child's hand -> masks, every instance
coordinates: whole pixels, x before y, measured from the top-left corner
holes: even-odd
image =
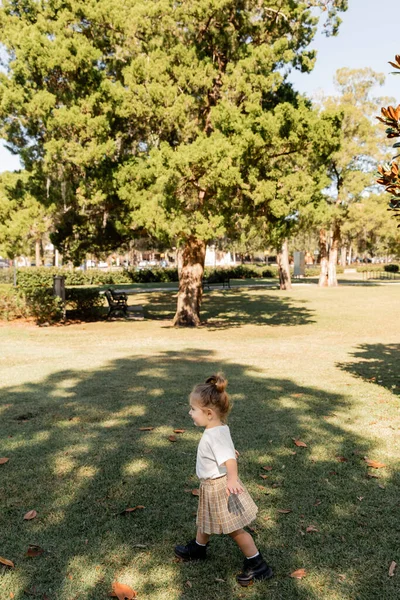
[[[235,448],[235,452],[236,460],[239,458],[240,454]]]
[[[243,492],[243,488],[237,479],[229,479],[228,477],[227,481],[227,485],[226,490],[227,496],[230,496],[230,494],[239,494]]]

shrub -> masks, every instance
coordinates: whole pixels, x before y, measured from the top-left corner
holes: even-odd
[[[397,264],[385,264],[384,267],[384,271],[387,272],[394,273],[398,273],[399,271],[399,265]]]
[[[265,278],[277,278],[279,274],[278,273],[278,269],[273,267],[268,267],[262,271],[262,277]]]
[[[17,319],[27,317],[29,312],[23,294],[14,288],[5,287],[0,289],[0,320],[6,320],[8,321]]]
[[[54,297],[52,288],[42,287],[25,290],[26,303],[30,313],[35,319],[38,324],[42,324],[46,322],[51,323],[60,320],[63,315],[63,303],[60,297]]]
[[[84,288],[85,289],[74,288],[66,289],[66,302],[76,315],[82,318],[89,318],[97,316],[99,309],[103,304],[103,298],[101,297],[98,289]]]
[[[0,284],[12,284],[13,282],[13,269],[11,268],[0,268]]]

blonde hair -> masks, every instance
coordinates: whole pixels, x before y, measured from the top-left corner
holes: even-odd
[[[229,396],[225,391],[228,382],[222,373],[215,374],[206,379],[205,383],[198,384],[192,389],[191,397],[198,396],[200,403],[203,408],[210,407],[217,411],[222,421],[225,422],[226,419],[231,409],[231,404]]]

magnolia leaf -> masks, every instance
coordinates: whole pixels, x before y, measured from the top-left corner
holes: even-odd
[[[398,564],[394,561],[392,561],[389,568],[389,572],[388,573],[389,577],[393,577],[394,576],[394,572],[397,565]]]
[[[150,431],[154,430],[154,427],[148,426],[150,427],[141,427],[140,426],[139,431]]]
[[[307,575],[306,569],[302,568],[295,571],[290,574],[290,577],[294,578],[301,579]]]
[[[183,434],[185,431],[185,429],[174,429],[174,431],[173,429],[174,433]]]
[[[308,533],[315,532],[319,532],[319,531],[315,526],[311,525],[310,525],[306,528],[306,532]]]
[[[277,512],[284,514],[287,514],[292,512],[292,509],[277,509]]]
[[[364,459],[368,467],[377,469],[386,467],[387,466],[383,463],[373,460],[371,460],[367,458]]]
[[[24,520],[31,520],[35,518],[37,516],[37,512],[34,510],[30,510],[32,511],[28,511],[24,516]]]
[[[123,515],[134,512],[134,511],[143,509],[146,507],[142,505],[139,505],[131,508],[127,508],[120,512],[119,514]]]
[[[0,465],[7,463],[9,460],[10,459],[6,457],[2,457],[1,459],[0,457]]]
[[[270,478],[269,477],[268,475],[260,474],[260,477],[265,480],[266,479]]]
[[[197,488],[194,489],[193,488],[191,492],[193,496],[199,496],[199,494],[200,490]]]
[[[271,466],[263,466],[262,469],[266,471],[270,471],[274,468]]]
[[[168,438],[169,441],[172,442],[176,442],[177,440],[176,436],[170,435]]]
[[[13,562],[7,559],[0,556],[0,563],[11,568],[14,568],[15,566]]]
[[[39,546],[31,544],[30,544],[26,553],[26,556],[31,557],[35,557],[40,555],[44,553],[44,549]]]
[[[134,600],[137,596],[137,592],[133,590],[130,586],[116,582],[112,583],[112,591],[109,595],[112,597],[116,597],[120,600]]]
[[[293,438],[293,440],[296,446],[301,447],[307,447],[307,444],[304,442],[300,440]]]

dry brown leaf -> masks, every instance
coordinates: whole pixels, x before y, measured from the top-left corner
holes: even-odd
[[[35,518],[37,516],[37,512],[34,510],[30,510],[32,511],[28,511],[24,516],[24,520],[31,520]]]
[[[185,431],[185,429],[174,429],[174,431],[173,429],[174,433],[183,434]]]
[[[315,532],[319,532],[319,531],[315,526],[311,525],[307,527],[306,530],[307,533]]]
[[[171,435],[171,436],[168,437],[168,440],[171,442],[176,442],[177,440],[176,436]]]
[[[387,466],[383,463],[373,460],[371,460],[365,457],[364,459],[366,463],[369,467],[377,469],[386,467]]]
[[[112,597],[116,597],[120,600],[132,600],[137,597],[137,592],[127,585],[117,582],[112,583],[112,591],[109,595]]]
[[[266,478],[267,480],[269,476],[268,475],[260,474],[260,477],[265,480]]]
[[[0,563],[11,568],[14,568],[15,566],[13,562],[7,559],[0,556]]]
[[[218,582],[225,583],[226,581],[226,580],[219,578],[215,578],[215,581]]]
[[[192,488],[191,492],[193,496],[199,496],[199,489],[197,488],[193,489]]]
[[[266,471],[272,471],[273,467],[271,466],[263,466],[262,469]]]
[[[9,597],[12,599],[15,597],[13,592],[10,592]]]
[[[290,577],[294,578],[301,579],[307,575],[306,569],[302,568],[295,571],[290,574]]]
[[[319,506],[322,502],[321,500],[317,499],[316,498],[316,502],[315,500],[314,506]]]
[[[293,438],[293,440],[296,446],[301,447],[307,447],[307,444],[304,442],[300,440]]]
[[[338,577],[340,583],[343,583],[346,578],[346,575],[344,574],[339,574]]]
[[[123,515],[126,514],[133,512],[140,509],[144,509],[146,507],[142,505],[139,505],[131,508],[127,508],[122,511],[119,514]]]
[[[153,427],[141,427],[140,426],[139,431],[151,431],[155,428]]]
[[[394,561],[392,561],[389,568],[389,572],[388,573],[389,577],[393,577],[394,576],[394,572],[397,565],[398,564]]]
[[[0,465],[7,463],[9,460],[9,458],[5,457],[1,457],[0,460]]]
[[[40,555],[43,554],[44,550],[44,549],[39,546],[31,544],[30,544],[26,553],[26,556],[31,557],[35,557]]]
[[[294,397],[301,397],[305,394],[301,393],[295,393],[291,395]]]
[[[360,502],[365,498],[363,496],[358,496],[357,498]]]
[[[346,457],[342,456],[336,456],[336,460],[339,462],[346,462],[349,460]]]
[[[367,478],[373,478],[378,479],[381,477],[376,474],[372,473],[371,473],[367,473]]]
[[[385,490],[386,489],[384,485],[380,484],[378,484],[378,487],[381,489]]]
[[[277,513],[278,512],[282,514],[287,514],[292,512],[292,509],[277,509]]]
[[[190,588],[194,587],[192,586],[194,585],[190,582],[192,581],[187,580],[189,581],[186,581],[186,585]]]

